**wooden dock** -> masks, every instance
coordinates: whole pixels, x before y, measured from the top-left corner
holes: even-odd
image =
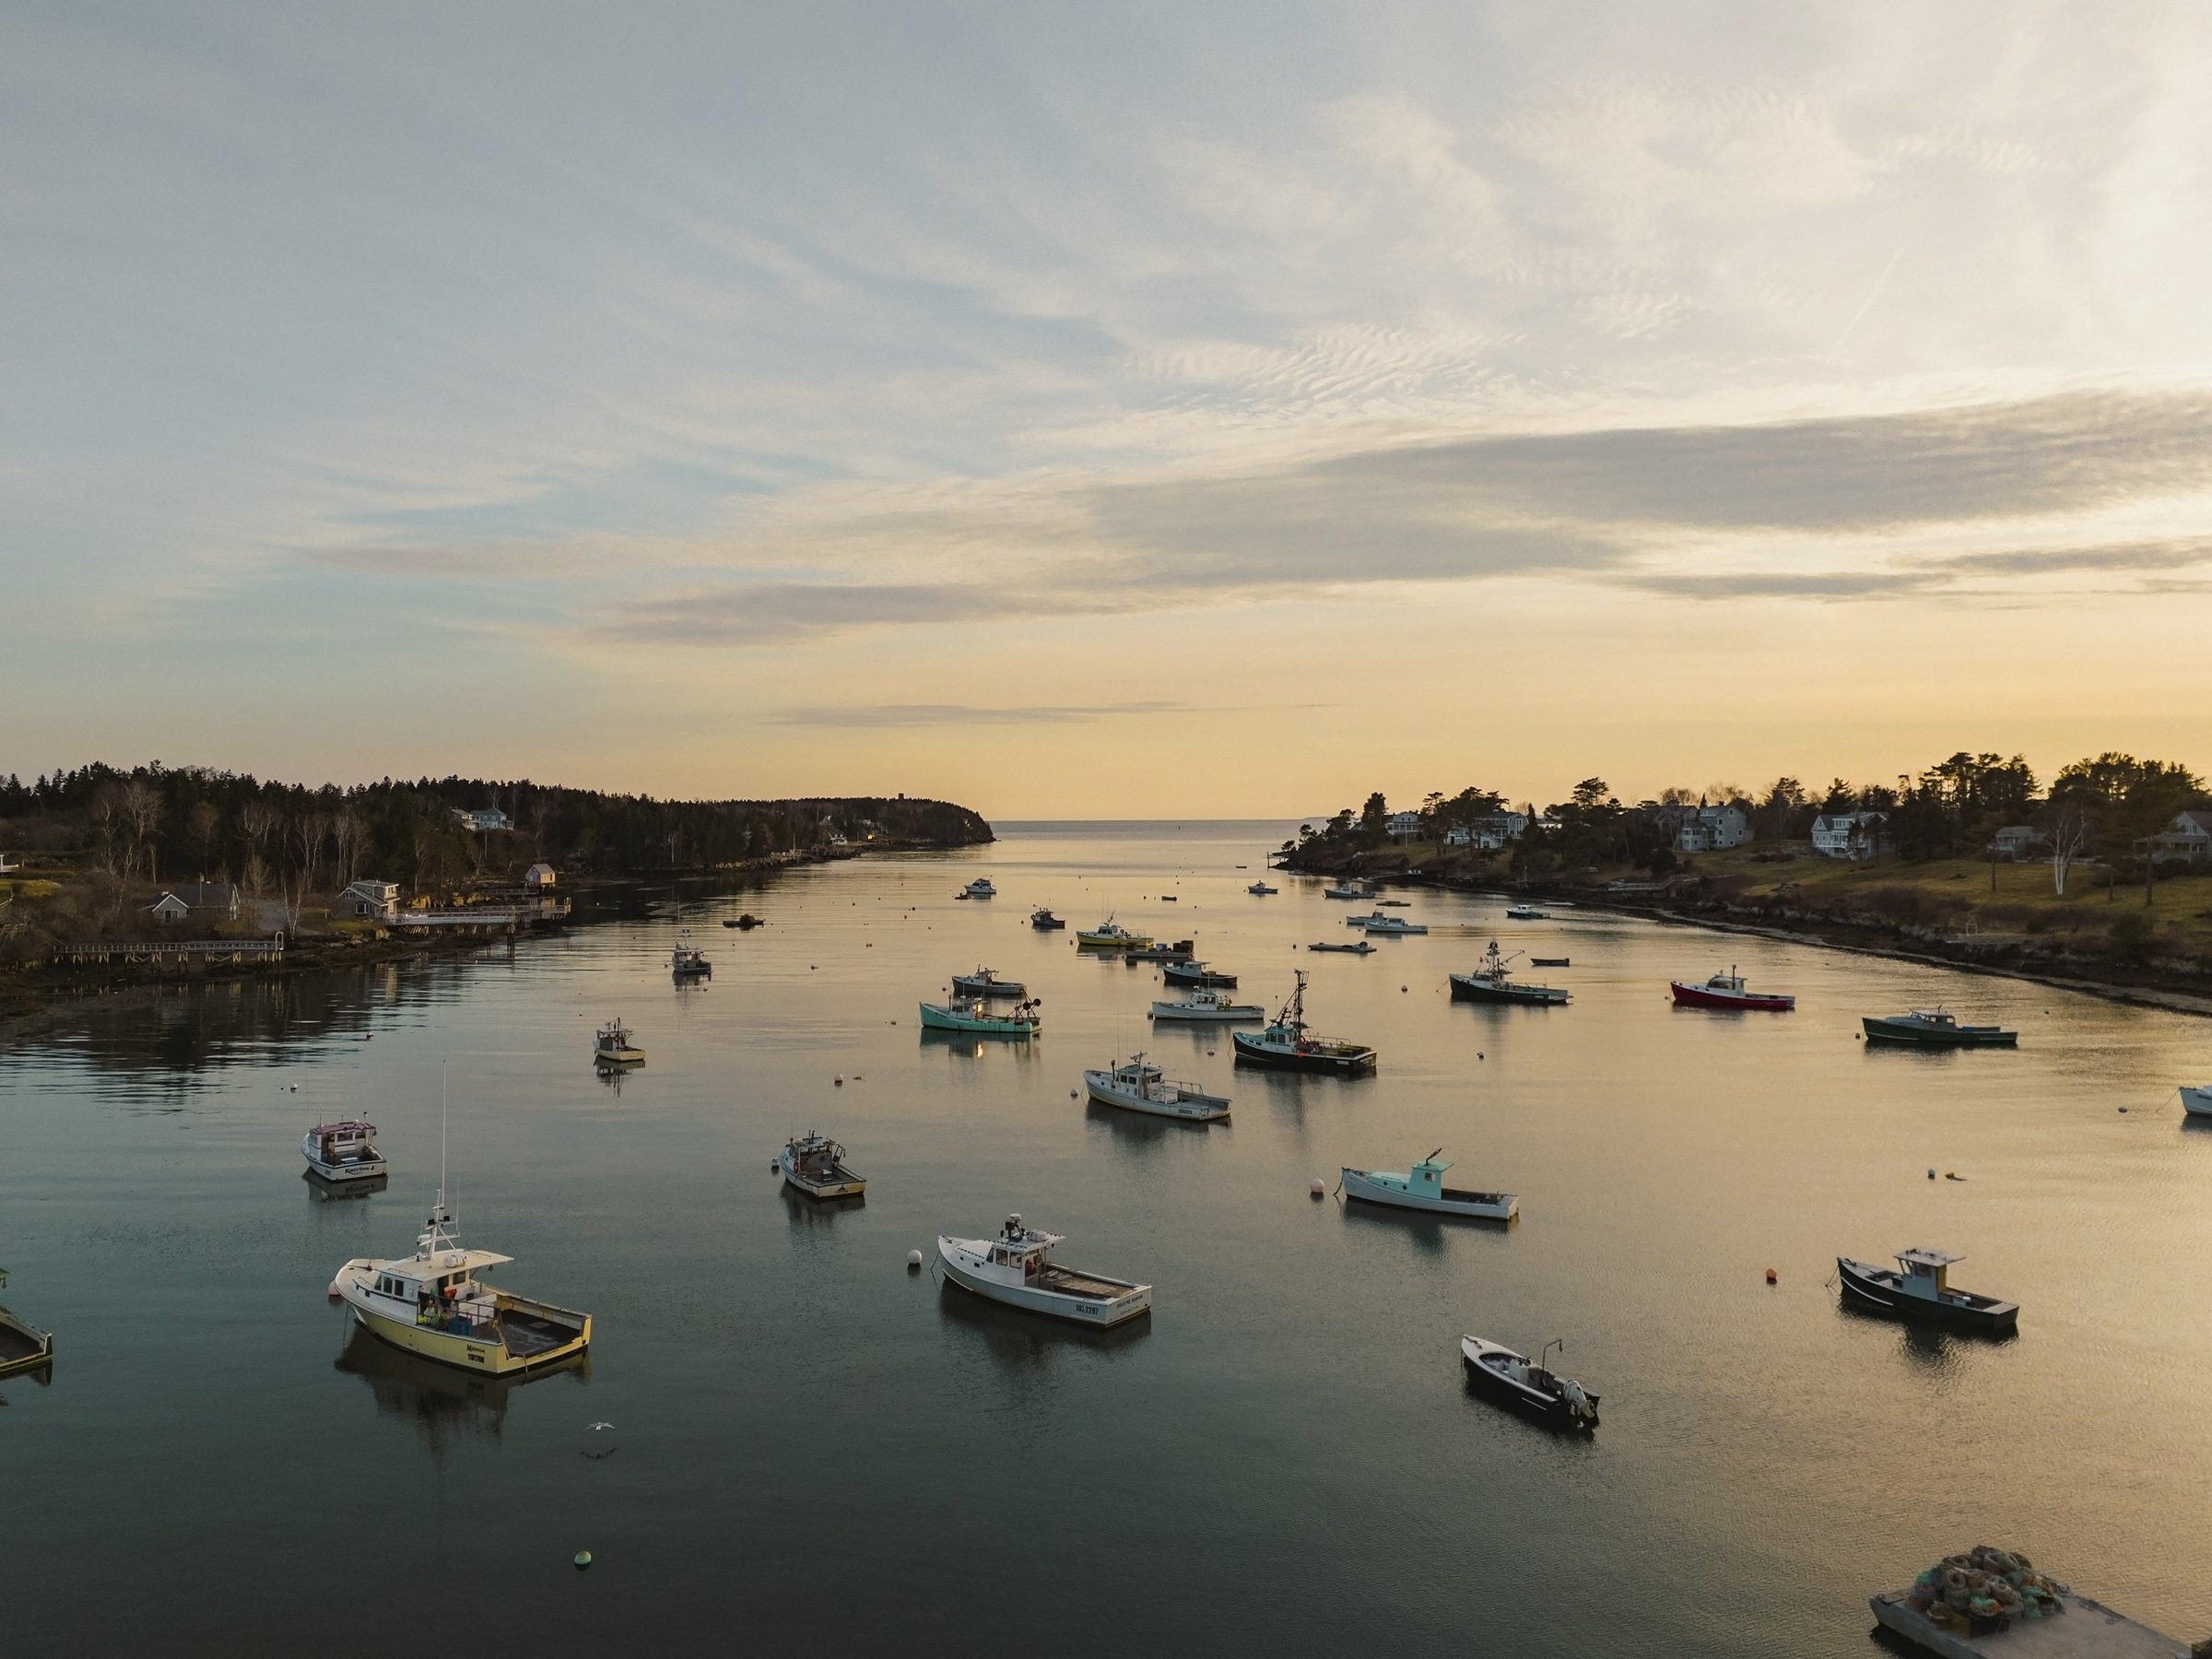
[[[57,946],[50,952],[49,962],[59,967],[112,964],[166,966],[204,965],[241,965],[250,962],[281,961],[286,947],[282,935],[265,938],[180,940],[159,939]]]
[[[2035,1620],[2016,1620],[2008,1630],[1967,1637],[1937,1627],[1907,1604],[1907,1592],[1900,1590],[1870,1597],[1870,1606],[1880,1626],[1945,1659],[2190,1659],[2190,1645],[2157,1631],[2085,1596],[2064,1595],[2065,1614]]]

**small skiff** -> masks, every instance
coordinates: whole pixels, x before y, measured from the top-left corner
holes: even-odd
[[[2212,1119],[2212,1085],[2203,1087],[2180,1086],[2179,1092],[2185,1113]]]
[[[1540,1420],[1569,1431],[1591,1432],[1600,1425],[1597,1408],[1600,1396],[1583,1388],[1576,1381],[1557,1376],[1539,1362],[1532,1363],[1523,1355],[1500,1344],[1470,1335],[1462,1336],[1463,1365],[1470,1383]],[[1563,1341],[1546,1345],[1545,1355],[1555,1345],[1563,1349]]]

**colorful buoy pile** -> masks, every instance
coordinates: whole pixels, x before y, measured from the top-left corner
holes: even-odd
[[[1919,1575],[1908,1594],[1908,1604],[1939,1627],[1955,1633],[1977,1635],[2007,1629],[2013,1619],[2034,1619],[2064,1613],[2068,1586],[2036,1572],[2026,1556],[1979,1545],[1968,1553],[1951,1555]]]

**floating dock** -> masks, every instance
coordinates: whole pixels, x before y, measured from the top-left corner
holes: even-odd
[[[2063,1596],[2065,1615],[2031,1620],[2015,1620],[2009,1630],[1975,1636],[1961,1635],[1936,1626],[1907,1604],[1907,1591],[1900,1590],[1870,1597],[1870,1606],[1878,1623],[1901,1638],[1947,1659],[2190,1659],[2190,1646],[2129,1618],[2091,1599],[2069,1594]]]

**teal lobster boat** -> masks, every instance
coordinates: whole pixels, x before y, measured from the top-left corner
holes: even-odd
[[[992,1009],[981,997],[954,997],[945,1005],[920,1004],[920,1018],[923,1028],[988,1036],[1028,1038],[1037,1035],[1041,1030],[1041,1018],[1037,998],[1027,998],[1002,1013]]]
[[[1915,1010],[1906,1015],[1884,1018],[1864,1017],[1862,1021],[1866,1040],[1927,1047],[1948,1048],[1984,1046],[1994,1047],[2017,1047],[2018,1032],[1993,1025],[1963,1025],[1949,1012],[1940,1009]]]

